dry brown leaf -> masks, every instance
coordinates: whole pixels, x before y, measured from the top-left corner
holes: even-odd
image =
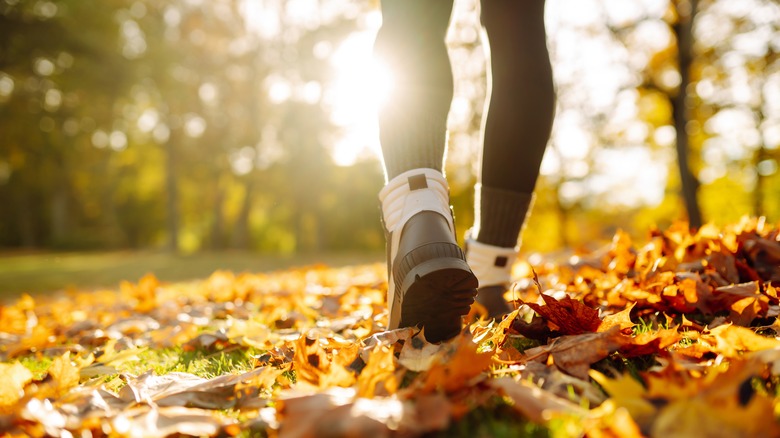
[[[591,406],[599,406],[606,398],[602,390],[598,388],[589,380],[585,380],[563,373],[555,367],[550,367],[538,362],[529,362],[524,365],[524,369],[520,371],[519,378],[533,383],[543,389],[559,397],[579,404],[586,403]]]
[[[620,333],[619,327],[614,326],[607,331],[598,333],[589,333],[558,338],[552,342],[549,348],[549,352],[556,367],[566,373],[581,379],[587,379],[591,364],[603,359],[623,346],[631,342],[631,338],[625,336]]]
[[[352,388],[331,388],[315,394],[291,392],[283,393],[277,404],[277,411],[281,420],[280,438],[292,438],[336,436],[360,436],[383,437],[390,435],[390,427],[397,427],[403,415],[403,404],[397,399],[356,399],[356,391]],[[381,421],[374,418],[379,416]]]
[[[531,421],[540,424],[546,423],[556,416],[565,415],[584,415],[584,411],[577,405],[569,401],[556,396],[524,380],[515,380],[509,377],[503,377],[490,380],[489,385],[511,399],[513,403],[513,408]]]
[[[424,337],[420,336],[415,336],[405,342],[398,358],[398,363],[409,370],[417,372],[426,371],[438,361],[440,356],[446,348],[446,344],[432,344],[425,341]]]
[[[195,407],[216,410],[245,407],[251,404],[256,408],[264,407],[267,403],[260,398],[260,391],[271,387],[277,378],[284,370],[267,367],[261,367],[242,374],[234,375],[225,375],[204,381],[192,380],[193,385],[174,389],[167,386],[163,392],[151,396],[152,401],[159,406],[180,406]]]
[[[403,328],[394,330],[376,333],[362,341],[363,348],[361,350],[360,354],[363,361],[368,362],[370,351],[380,346],[389,346],[394,345],[400,341],[406,342],[419,332],[419,330],[415,328]]]
[[[217,434],[224,425],[232,424],[233,421],[222,420],[214,416],[211,411],[199,409],[182,407],[164,407],[156,408],[148,406],[142,406],[126,410],[120,413],[110,421],[111,432],[121,436],[139,436],[153,438],[161,438],[177,434],[195,436],[212,436]]]
[[[710,311],[715,312],[722,310],[726,310],[730,311],[730,321],[738,325],[747,326],[756,318],[765,316],[768,310],[769,304],[769,297],[765,295],[761,294],[759,281],[746,282],[748,283],[733,284],[716,288],[712,293],[710,305]]]

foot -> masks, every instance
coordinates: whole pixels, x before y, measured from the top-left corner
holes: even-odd
[[[469,265],[479,280],[480,286],[476,300],[487,309],[489,318],[498,318],[511,311],[511,308],[504,298],[507,287],[511,282],[512,269],[516,260],[519,247],[506,248],[482,243],[467,234],[466,241],[466,257]]]
[[[476,294],[477,280],[465,260],[464,253],[456,243],[446,181],[441,173],[431,169],[415,169],[393,178],[380,194],[388,247],[388,304],[390,312],[388,329],[418,326],[424,328],[426,339],[432,342],[439,342],[453,337],[459,333],[462,327],[462,316],[467,314]]]
[[[458,334],[462,327],[461,317],[467,314],[475,296],[478,284],[476,278],[467,265],[462,251],[457,244],[445,218],[437,213],[426,211],[413,216],[404,227],[400,240],[397,255],[393,262],[393,274],[396,286],[396,295],[400,295],[399,327],[420,326],[424,328],[426,339],[431,342],[437,342],[451,338]]]
[[[502,285],[480,287],[477,294],[476,301],[484,307],[487,311],[487,316],[490,318],[498,319],[512,311],[512,307],[507,302],[504,297],[507,288]]]

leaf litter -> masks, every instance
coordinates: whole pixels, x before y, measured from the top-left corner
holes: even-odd
[[[118,290],[70,291],[56,296],[24,297],[0,307],[0,433],[9,436],[284,436],[411,436],[453,432],[474,413],[508,406],[513,415],[500,421],[538,425],[545,435],[603,437],[780,436],[780,297],[780,231],[761,219],[748,219],[720,228],[708,224],[693,233],[682,222],[651,233],[640,248],[622,231],[602,250],[532,266],[524,262],[515,267],[520,274],[511,294],[516,309],[500,321],[486,320],[475,305],[460,336],[438,345],[427,342],[424,331],[411,328],[387,331],[385,267],[378,264],[335,269],[320,265],[264,274],[217,272],[199,282],[165,284],[149,274],[136,283],[123,281]]]

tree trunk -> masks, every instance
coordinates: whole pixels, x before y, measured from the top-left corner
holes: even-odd
[[[252,204],[253,188],[254,184],[250,174],[245,186],[245,192],[243,202],[234,226],[231,242],[231,247],[239,249],[249,249],[249,215],[251,211]]]
[[[211,250],[218,250],[223,249],[223,224],[224,224],[222,207],[223,205],[224,195],[222,187],[221,188],[217,182],[216,193],[214,198],[213,213],[213,219],[211,233]]]
[[[767,175],[763,173],[760,164],[765,160],[769,158],[769,155],[762,135],[762,139],[759,147],[754,156],[754,167],[756,174],[756,178],[755,187],[753,193],[753,214],[757,217],[763,216],[765,213],[763,202],[765,195],[767,183]],[[759,107],[755,112],[757,119],[757,126],[760,127],[765,123],[765,115],[763,108]]]
[[[32,190],[29,190],[29,192],[17,197],[16,207],[18,230],[22,247],[30,249],[35,248],[39,245],[40,241],[37,235],[34,222],[35,221],[29,200],[29,196]]]
[[[698,0],[678,0],[676,4],[678,15],[678,20],[674,27],[674,31],[677,39],[678,49],[678,61],[680,77],[679,91],[673,101],[673,115],[675,128],[677,133],[676,146],[682,193],[687,212],[690,227],[699,228],[702,224],[702,217],[698,202],[698,192],[699,182],[690,169],[689,156],[690,149],[686,125],[688,121],[687,100],[687,89],[690,82],[690,69],[692,57],[693,36],[692,32],[694,20],[697,10]]]
[[[168,249],[171,252],[178,252],[179,246],[178,236],[179,230],[177,181],[175,143],[177,143],[180,137],[180,129],[172,129],[171,136],[165,145],[166,161],[166,179],[167,205],[166,203],[167,215]]]
[[[69,222],[69,201],[66,187],[61,180],[57,188],[53,190],[50,206],[50,233],[51,241],[56,245],[61,245],[68,238]]]
[[[755,188],[753,194],[753,214],[757,217],[764,215],[763,202],[765,187],[765,182],[766,178],[760,171],[759,165],[766,157],[766,151],[762,144],[756,153],[755,158],[754,166],[756,170],[756,179]]]

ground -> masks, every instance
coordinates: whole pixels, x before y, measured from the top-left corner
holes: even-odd
[[[72,289],[55,295],[23,295],[0,308],[0,432],[12,436],[365,436],[589,436],[593,437],[682,436],[780,436],[778,383],[780,379],[780,299],[780,238],[777,226],[749,218],[721,229],[709,224],[692,234],[683,224],[649,232],[647,240],[635,243],[619,231],[603,250],[556,261],[520,262],[513,268],[517,281],[508,295],[516,309],[500,321],[486,320],[475,305],[459,336],[442,344],[427,343],[424,331],[410,328],[386,332],[385,273],[381,262],[337,267],[322,265],[265,273],[216,272],[206,279],[183,282],[160,281],[154,274],[101,291]]]

